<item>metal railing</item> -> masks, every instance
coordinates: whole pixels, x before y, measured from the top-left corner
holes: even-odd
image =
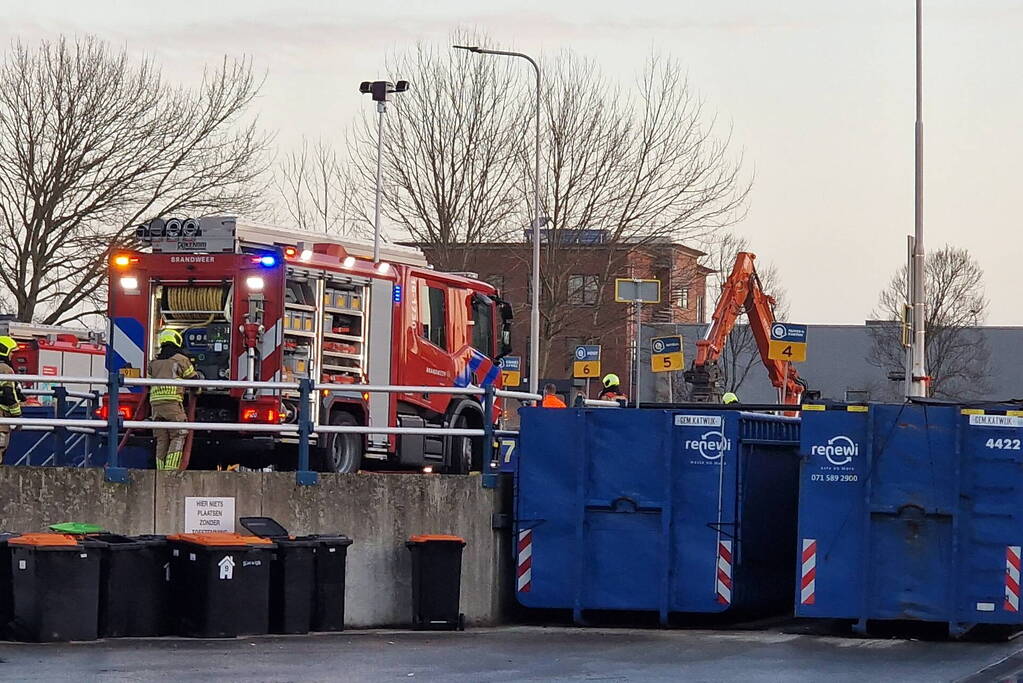
[[[88,401],[88,415],[93,415],[99,406],[99,398],[96,392],[72,392],[59,385],[51,390],[57,406],[54,418],[0,418],[0,423],[24,429],[52,430],[54,434],[60,433],[61,457],[66,457],[66,436],[70,431],[94,439],[97,432],[105,431],[107,454],[107,481],[128,482],[127,468],[121,467],[119,460],[120,432],[125,429],[187,429],[199,431],[228,431],[298,435],[298,460],[297,483],[304,485],[316,484],[318,477],[310,468],[310,437],[315,434],[414,435],[465,437],[484,437],[484,462],[495,463],[495,436],[518,435],[515,431],[494,429],[494,404],[497,397],[536,402],[542,401],[542,395],[494,388],[350,384],[334,384],[305,379],[293,382],[194,379],[180,380],[122,377],[118,372],[110,372],[107,378],[30,375],[0,375],[0,381],[43,382],[50,384],[84,384],[94,386],[106,385],[107,419],[73,419],[68,417],[67,401],[69,397]],[[294,423],[270,424],[232,422],[228,423],[184,421],[178,422],[124,419],[120,414],[121,388],[146,386],[175,386],[184,388],[257,389],[297,392],[298,413]],[[430,395],[439,394],[482,397],[483,428],[362,426],[315,424],[311,414],[312,396],[317,392],[352,394],[379,393]],[[617,402],[586,399],[586,406],[619,407]],[[25,390],[29,392],[46,393],[41,390]],[[30,454],[26,454],[16,464],[20,463]]]
[[[105,427],[105,421],[95,421],[101,424],[88,424],[92,421],[73,417],[74,412],[81,409],[87,417],[92,415],[98,406],[99,396],[96,392],[84,392],[69,390],[62,386],[55,386],[49,389],[22,389],[25,396],[52,397],[53,418],[12,418],[3,422],[16,424],[21,431],[42,432],[39,437],[12,465],[30,464],[32,455],[46,442],[52,442],[52,450],[40,465],[46,465],[69,462],[69,454],[82,445],[83,455],[77,466],[88,467],[90,456],[96,449],[96,426]],[[48,383],[53,381],[54,376],[45,376]],[[37,406],[25,406],[30,409]]]

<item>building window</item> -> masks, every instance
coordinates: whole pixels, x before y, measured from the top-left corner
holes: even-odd
[[[483,280],[494,287],[498,292],[499,295],[503,295],[505,288],[505,276],[503,275],[494,274],[490,275],[484,276]]]
[[[568,280],[568,302],[570,305],[587,306],[593,306],[597,304],[599,292],[599,281],[597,275],[571,275]]]
[[[689,287],[682,287],[677,293],[676,303],[677,307],[685,309],[689,308]]]
[[[697,296],[697,322],[702,324],[706,322],[705,310],[704,309],[704,296]]]

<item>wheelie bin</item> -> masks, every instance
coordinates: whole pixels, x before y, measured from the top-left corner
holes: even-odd
[[[315,558],[314,608],[311,630],[318,632],[335,632],[344,630],[347,549],[353,542],[351,538],[343,535],[319,535],[314,537],[317,543]]]
[[[269,628],[271,633],[294,634],[308,632],[312,623],[316,542],[308,539],[297,539],[290,536],[285,528],[270,517],[244,517],[239,520],[243,527],[257,536],[269,539],[275,543],[270,569]]]
[[[31,533],[10,539],[13,595],[13,609],[12,632],[15,638],[41,642],[53,642],[96,639],[98,622],[100,557],[97,543],[88,538],[52,533]]]
[[[195,637],[229,637],[267,633],[269,628],[269,589],[270,569],[274,544],[266,539],[234,533],[218,532],[199,534],[177,534],[166,537],[171,549],[170,571],[172,598],[174,605],[175,632],[180,635]]]
[[[165,537],[159,536],[130,537],[113,534],[97,534],[87,537],[100,545],[99,637],[139,637],[167,635],[171,633],[169,567],[170,555]]]
[[[406,544],[412,553],[412,572],[413,628],[425,630],[464,630],[464,615],[459,612],[462,551],[466,543],[461,537],[450,535],[427,535],[413,535]]]
[[[310,631],[342,631],[344,623],[346,551],[352,540],[345,536],[313,535],[294,537],[279,523],[269,517],[245,517],[240,519],[242,526],[255,535],[273,541],[276,546],[271,571],[270,604],[270,627],[272,633],[304,633]]]
[[[8,629],[13,613],[13,597],[11,555],[11,548],[8,541],[20,534],[9,532],[0,532],[0,637],[6,637]]]

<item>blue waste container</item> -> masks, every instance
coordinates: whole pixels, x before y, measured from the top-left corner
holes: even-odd
[[[790,607],[797,503],[799,419],[737,411],[711,410],[522,409],[516,494],[516,597],[525,607],[570,609],[579,623],[589,610],[652,611],[666,624],[670,613],[763,612]]]
[[[910,403],[898,405],[840,406],[803,413],[801,486],[797,557],[796,616],[855,620],[858,630],[865,631],[872,620],[935,622],[947,624],[951,635],[960,635],[977,625],[1020,625],[1019,586],[1020,548],[1023,543],[1023,418],[1009,410],[988,411],[930,403]]]

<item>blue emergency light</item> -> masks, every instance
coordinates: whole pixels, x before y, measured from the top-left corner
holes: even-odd
[[[259,258],[259,263],[263,266],[268,268],[276,266],[277,258],[273,255],[266,255]]]
[[[402,300],[402,288],[400,284],[393,285],[392,294],[393,303],[400,304]]]

